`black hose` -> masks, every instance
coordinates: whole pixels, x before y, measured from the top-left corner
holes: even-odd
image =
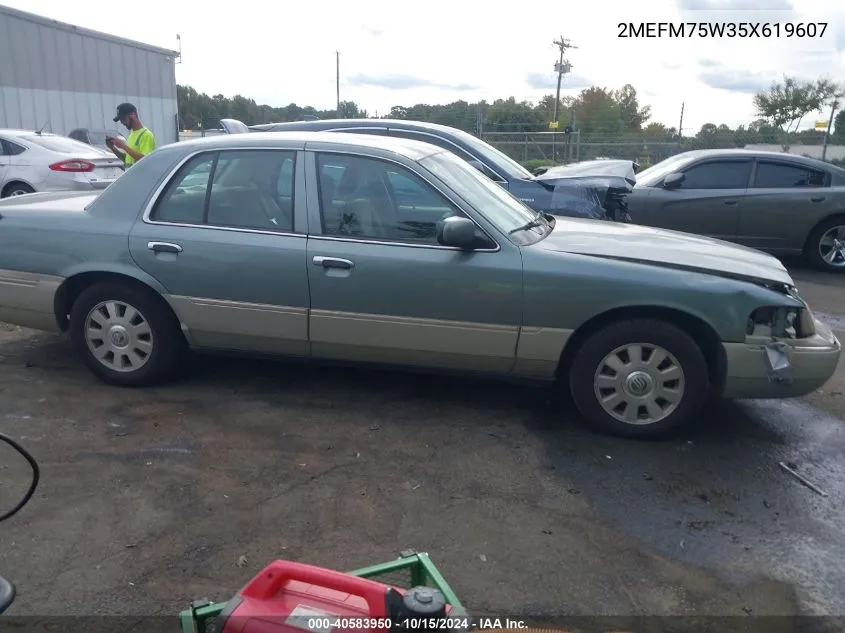
[[[33,475],[31,484],[27,492],[18,504],[9,511],[4,514],[0,515],[0,522],[10,518],[19,512],[30,500],[34,494],[40,479],[40,471],[37,462],[31,454],[19,444],[9,436],[0,433],[0,440],[10,445],[22,455],[30,465],[32,469]]]

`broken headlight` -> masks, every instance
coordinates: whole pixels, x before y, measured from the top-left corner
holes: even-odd
[[[750,316],[747,323],[746,332],[748,336],[775,338],[798,339],[812,337],[815,333],[814,320],[808,307],[803,308],[781,307],[764,307],[756,309]]]

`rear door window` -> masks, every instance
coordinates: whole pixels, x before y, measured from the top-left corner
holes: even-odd
[[[775,188],[784,189],[788,188],[821,187],[827,186],[827,173],[799,165],[762,161],[758,161],[756,170],[753,188]]]

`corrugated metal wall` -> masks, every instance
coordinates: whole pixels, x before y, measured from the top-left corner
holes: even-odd
[[[137,106],[142,122],[155,133],[159,146],[177,141],[177,102],[174,59],[165,52],[139,45],[133,46],[108,37],[98,37],[90,32],[40,18],[28,19],[28,15],[0,6],[0,127],[38,129],[46,125],[45,130],[65,135],[75,128],[126,130],[111,121],[118,103],[129,101]]]

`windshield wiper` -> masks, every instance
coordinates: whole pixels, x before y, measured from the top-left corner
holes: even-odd
[[[510,231],[509,230],[509,234],[513,234],[517,232],[534,228],[547,225],[548,221],[544,214],[538,213],[535,218],[529,221],[523,225],[516,228]]]

